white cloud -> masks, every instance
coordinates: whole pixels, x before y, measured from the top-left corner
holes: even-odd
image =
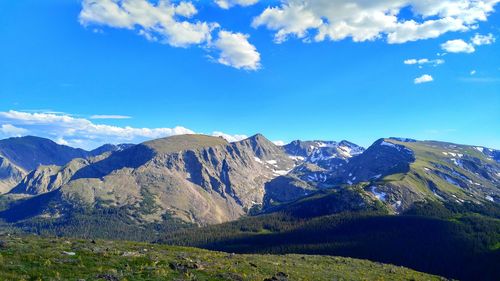
[[[237,135],[232,135],[217,131],[216,131],[212,133],[212,136],[222,137],[228,141],[229,142],[233,142],[240,141],[247,138],[249,137],[245,135],[241,135],[235,134]]]
[[[423,59],[408,59],[403,62],[404,64],[409,65],[429,65],[437,66],[445,63],[446,62],[442,59],[438,59],[430,60],[426,58],[421,58]]]
[[[29,132],[26,129],[17,127],[11,124],[2,124],[0,127],[0,135],[3,137],[18,137],[24,135],[25,135]]]
[[[417,84],[428,83],[434,81],[433,77],[430,75],[426,74],[424,75],[423,75],[414,79],[414,83]]]
[[[471,72],[470,70],[470,75],[472,76],[476,74],[478,72],[476,70],[472,70]]]
[[[496,38],[491,33],[487,35],[476,34],[471,40],[472,44],[476,45],[477,46],[488,45],[493,44],[496,40]]]
[[[85,118],[77,118],[67,114],[51,113],[25,112],[10,110],[12,111],[0,112],[0,136],[4,137],[19,136],[29,134],[52,139],[58,143],[87,149],[91,149],[106,143],[137,143],[152,139],[175,135],[188,134],[195,134],[195,132],[187,128],[181,126],[177,126],[172,128],[137,128],[129,126],[120,127],[102,124],[97,124]],[[222,136],[229,141],[237,141],[248,137],[244,135],[231,135],[220,132],[215,132],[211,135],[218,136]]]
[[[144,0],[83,0],[82,9],[79,16],[80,23],[85,26],[92,25],[97,25],[134,30],[139,35],[150,41],[163,43],[175,47],[181,47],[198,46],[210,50],[214,45],[220,52],[220,57],[217,61],[222,64],[240,69],[248,69],[255,70],[259,68],[260,56],[255,47],[248,42],[248,35],[226,31],[219,31],[217,40],[212,43],[212,33],[221,27],[217,22],[206,22],[192,19],[198,12],[192,2],[184,1],[179,2],[167,0],[152,1]],[[219,5],[228,5],[227,7],[238,5],[247,6],[258,1],[254,0],[219,1]]]
[[[446,51],[450,53],[471,53],[475,52],[475,48],[472,44],[468,43],[461,39],[457,39],[455,40],[450,40],[442,44],[441,43],[441,48]]]
[[[243,6],[250,6],[255,4],[260,0],[215,0],[215,2],[220,8],[224,9],[228,9],[234,6],[238,6],[236,5]]]
[[[162,42],[177,47],[186,47],[190,45],[195,45],[202,44],[210,40],[211,36],[211,31],[219,25],[217,24],[198,21],[187,21],[198,12],[191,2],[181,2],[177,5],[166,0],[161,0],[154,4],[144,0],[83,0],[82,7],[79,17],[81,25],[103,25],[118,28],[137,29],[140,34],[150,39],[157,38]]]
[[[309,29],[319,28],[323,22],[320,18],[318,18],[314,12],[310,10],[304,5],[300,5],[283,5],[281,8],[277,7],[269,7],[260,15],[253,20],[252,25],[254,28],[264,25],[269,29],[278,31],[275,35],[275,40],[278,44],[284,41],[291,35],[294,35],[299,38],[307,37]]]
[[[240,33],[233,33],[223,30],[218,33],[218,39],[214,43],[214,47],[220,51],[218,62],[225,65],[231,66],[238,69],[255,70],[259,69],[260,65],[260,54],[253,45],[248,42],[248,36]]]
[[[132,118],[130,116],[122,115],[93,115],[89,117],[91,118],[89,119],[128,119]]]
[[[418,60],[414,59],[408,59],[404,61],[404,64],[409,65],[413,65],[418,63]]]
[[[273,141],[274,144],[278,146],[284,146],[286,143],[284,141],[280,140],[275,140],[277,141]]]
[[[476,28],[478,23],[486,20],[493,11],[495,6],[500,0],[369,0],[283,0],[281,5],[269,7],[253,20],[253,27],[263,26],[275,31],[275,42],[282,42],[293,36],[309,41],[323,41],[327,39],[335,41],[351,38],[355,42],[375,40],[384,38],[390,43],[401,43],[438,37],[443,34],[452,31],[467,31]],[[404,8],[412,12],[410,17],[403,17],[401,12]]]

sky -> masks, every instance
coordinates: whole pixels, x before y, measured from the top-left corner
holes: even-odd
[[[222,135],[232,142],[260,132],[277,144],[296,140],[348,140],[366,147],[379,138],[395,136],[478,145],[500,149],[500,35],[500,0],[285,0],[279,1],[245,0],[181,1],[155,0],[17,0],[0,2],[0,138],[28,135],[47,137],[59,143],[90,149],[105,143],[137,143],[148,139],[188,133]]]

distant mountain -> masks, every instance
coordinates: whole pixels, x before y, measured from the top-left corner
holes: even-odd
[[[344,140],[340,142],[330,141],[307,141],[295,140],[283,147],[286,153],[292,156],[305,161],[305,162],[315,164],[320,167],[326,169],[333,169],[347,162],[346,160],[352,157],[363,153],[364,148],[353,143]]]
[[[135,145],[133,144],[116,144],[118,145],[112,144],[106,144],[87,152],[87,157],[92,156],[97,156],[108,152],[119,151],[124,150],[133,146]]]
[[[313,193],[318,190],[327,189],[358,184],[364,184],[367,192],[397,212],[407,209],[416,202],[430,200],[461,202],[470,201],[478,203],[483,202],[500,202],[500,166],[498,157],[498,151],[482,147],[462,145],[432,141],[419,141],[401,138],[379,139],[362,153],[346,159],[344,163],[340,163],[333,169],[308,162],[298,166],[289,173],[268,183],[266,187],[265,207],[270,207],[277,204],[289,202]],[[288,151],[295,154],[306,152],[295,148],[301,146],[293,145],[294,149]],[[304,146],[311,149],[306,153],[313,156],[314,146]]]
[[[27,136],[25,137],[19,137],[0,140],[0,155],[10,160],[14,164],[28,171],[35,169],[40,165],[63,165],[75,158],[85,158],[89,153],[82,149],[78,149],[63,145],[60,145],[48,139],[31,136]]]
[[[17,137],[0,140],[0,194],[7,192],[13,187],[20,182],[27,173],[35,169],[41,165],[51,165],[62,166],[77,158],[85,158],[94,157],[109,152],[121,150],[131,146],[130,144],[111,145],[111,144],[104,145],[91,151],[80,149],[58,144],[49,139],[32,136],[26,136],[24,137]]]

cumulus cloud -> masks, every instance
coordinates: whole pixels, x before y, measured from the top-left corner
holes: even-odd
[[[106,143],[137,143],[151,139],[183,134],[194,134],[195,132],[187,128],[180,126],[169,128],[137,128],[129,126],[120,127],[102,124],[97,124],[85,118],[78,118],[65,114],[12,111],[0,112],[0,135],[3,137],[20,136],[29,134],[49,138],[61,144],[90,149]],[[239,135],[233,136],[219,132],[213,134],[220,135],[231,141],[238,140],[245,136]]]
[[[253,20],[253,27],[264,26],[271,30],[275,31],[275,42],[282,42],[293,36],[307,41],[342,40],[348,37],[357,42],[376,40],[384,37],[389,43],[402,43],[438,37],[443,34],[452,31],[466,31],[476,28],[478,23],[486,20],[493,11],[495,6],[500,0],[373,0],[369,1],[361,0],[284,0],[280,5],[269,7]],[[400,12],[404,9],[411,11],[411,17],[402,17]]]
[[[475,36],[470,39],[470,42],[467,42],[461,39],[450,40],[442,44],[441,47],[444,50],[451,53],[472,53],[476,51],[475,45],[476,46],[489,45],[495,42],[496,38],[491,33],[487,35],[475,34]]]
[[[414,79],[414,83],[417,84],[428,83],[434,81],[433,77],[431,75],[425,74],[421,76]]]
[[[215,2],[220,8],[224,9],[228,9],[234,6],[238,6],[236,5],[243,6],[250,6],[255,4],[260,0],[215,0]]]
[[[81,24],[86,25],[94,24],[97,25],[103,25],[118,28],[137,29],[139,33],[152,40],[157,40],[176,47],[186,47],[190,45],[202,44],[210,40],[212,30],[218,26],[218,24],[199,21],[189,21],[188,19],[197,14],[197,10],[191,2],[180,2],[178,5],[166,0],[161,0],[154,4],[144,0],[83,0],[82,7],[79,17]]]
[[[465,41],[461,39],[458,39],[454,40],[450,40],[442,44],[441,43],[441,48],[446,51],[450,53],[471,53],[475,52],[475,48],[473,44],[465,42]]]
[[[213,44],[220,53],[218,60],[219,63],[239,69],[256,70],[260,67],[260,54],[253,45],[248,42],[248,36],[240,33],[233,33],[223,30],[218,33],[218,38]]]
[[[3,137],[17,137],[25,135],[28,133],[28,129],[27,131],[26,129],[17,127],[11,124],[2,124],[0,127],[0,135]]]
[[[201,21],[193,18],[198,12],[195,6],[189,1],[174,2],[167,0],[152,1],[144,0],[83,0],[82,7],[79,17],[80,23],[85,26],[96,25],[134,30],[140,35],[150,41],[163,43],[175,47],[181,47],[198,46],[209,50],[214,46],[221,55],[217,62],[240,69],[258,69],[260,56],[255,47],[248,42],[248,36],[240,33],[233,33],[226,31],[219,31],[217,41],[212,45],[212,33],[221,27],[218,23]],[[257,1],[245,0],[218,1],[218,5],[227,5],[228,9],[231,5],[248,5]]]

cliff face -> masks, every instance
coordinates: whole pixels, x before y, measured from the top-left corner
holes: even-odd
[[[26,173],[23,169],[12,163],[8,159],[4,157],[0,156],[0,194],[7,192],[13,188],[16,184],[22,180]]]

